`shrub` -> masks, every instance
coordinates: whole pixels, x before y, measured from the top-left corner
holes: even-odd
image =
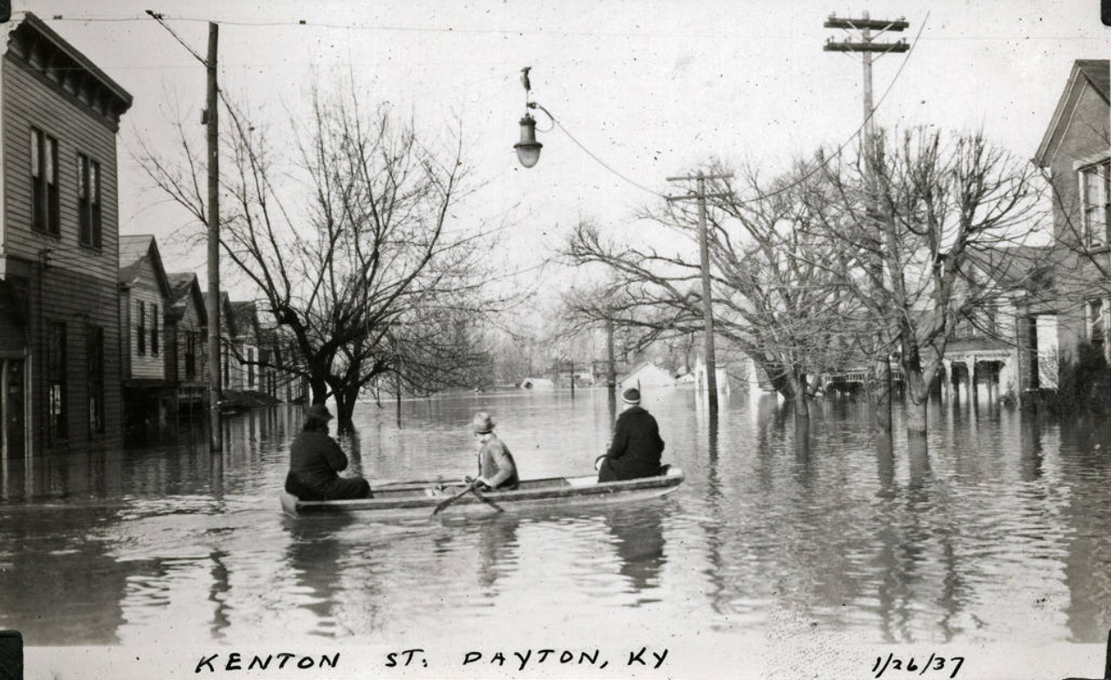
[[[1054,410],[1060,413],[1073,413],[1083,411],[1092,411],[1105,414],[1111,407],[1111,370],[1101,350],[1088,343],[1081,343],[1078,348],[1076,361],[1064,354],[1060,358],[1060,376]]]

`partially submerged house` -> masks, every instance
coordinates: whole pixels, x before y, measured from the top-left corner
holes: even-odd
[[[122,379],[127,427],[131,427],[162,420],[172,411],[174,391],[166,374],[164,331],[167,302],[171,295],[170,284],[165,272],[155,238],[150,235],[122,235],[120,239],[120,260],[118,269],[121,351],[123,359]]]
[[[0,195],[4,208],[0,213],[0,462],[40,453],[60,453],[118,446],[121,441],[122,410],[119,351],[120,315],[118,285],[117,135],[120,119],[132,104],[132,96],[77,49],[29,11],[22,20],[4,25],[3,57],[0,61]]]
[[[170,287],[170,294],[165,315],[166,377],[174,391],[176,413],[184,415],[201,415],[206,412],[209,382],[207,355],[208,326],[205,302],[195,272],[167,274]]]
[[[675,379],[670,372],[650,362],[645,361],[634,366],[625,374],[618,376],[617,388],[622,391],[634,387],[641,390],[656,387],[671,387],[675,385]]]
[[[1111,283],[1106,275],[1111,255],[1111,81],[1111,62],[1105,59],[1074,61],[1052,118],[1033,160],[1048,173],[1052,185],[1054,234],[1060,246],[1054,280],[1055,304],[1032,310],[1031,314],[1055,317],[1059,350],[1064,362],[1075,361],[1083,343],[1111,359],[1109,312]],[[1034,344],[1025,350],[1036,358],[1039,348]]]

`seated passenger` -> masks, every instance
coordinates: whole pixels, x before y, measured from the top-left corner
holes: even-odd
[[[475,481],[480,489],[515,490],[520,485],[516,466],[512,455],[504,444],[493,431],[495,424],[487,412],[479,412],[474,415],[473,426],[478,442],[478,470],[479,476]]]
[[[333,417],[324,404],[314,404],[307,411],[302,431],[295,438],[290,449],[290,468],[285,481],[285,490],[299,499],[309,501],[372,498],[370,486],[367,480],[360,477],[342,478],[337,473],[347,468],[348,459],[336,441],[329,436],[329,421]]]
[[[641,397],[638,389],[631,388],[624,391],[622,398],[624,406],[623,411],[618,418],[613,440],[605,456],[600,458],[596,466],[599,471],[598,482],[612,482],[661,475],[661,457],[665,444],[659,435],[657,422],[647,411],[639,406]]]

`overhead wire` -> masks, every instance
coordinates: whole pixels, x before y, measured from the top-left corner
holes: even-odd
[[[872,119],[898,80],[914,52],[930,16],[928,11],[911,46],[894,76],[862,124],[830,155],[808,172],[790,184],[754,198],[737,202],[744,204],[766,199],[786,192],[803,183],[843,153],[850,143],[857,139]],[[309,22],[305,20],[290,22],[217,20],[217,22],[230,25],[266,27],[285,26],[310,26],[342,29],[389,30],[427,32],[509,34],[519,34],[523,32],[503,29],[467,29],[390,26],[370,26],[362,24],[338,24]],[[168,27],[166,21],[208,22],[213,20],[193,17],[173,16],[148,11],[145,16],[107,17],[67,17],[63,15],[53,15],[52,20],[61,21],[117,22],[130,21],[148,21],[152,18],[170,31],[178,41],[185,45],[184,41]],[[586,154],[605,169],[632,186],[660,198],[668,199],[668,196],[637,182],[610,165],[581,142],[554,116],[546,109],[534,103],[535,107],[540,108],[567,137]],[[538,31],[549,34],[581,34],[576,32]],[[648,35],[644,33],[617,33],[613,35]],[[585,32],[581,35],[604,35],[598,32]],[[190,48],[192,55],[203,62],[202,58]]]

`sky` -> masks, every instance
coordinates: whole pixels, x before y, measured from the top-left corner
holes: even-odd
[[[510,268],[529,268],[555,253],[572,224],[592,218],[617,240],[641,239],[644,227],[632,218],[639,206],[660,206],[660,195],[683,191],[666,177],[691,173],[715,160],[758,167],[765,176],[784,171],[794,158],[849,141],[862,122],[862,70],[860,57],[821,50],[826,38],[847,38],[846,33],[821,26],[829,15],[907,19],[909,30],[891,36],[915,45],[908,55],[884,55],[873,68],[877,121],[886,128],[931,125],[954,131],[980,130],[1023,160],[1034,155],[1076,58],[1107,58],[1111,30],[1099,23],[1099,3],[1058,0],[993,2],[966,0],[854,3],[719,0],[469,2],[413,0],[368,3],[343,0],[245,2],[241,1],[14,0],[14,11],[32,10],[133,95],[135,104],[124,117],[119,136],[121,233],[154,233],[170,271],[194,270],[204,279],[204,248],[183,238],[200,227],[157,192],[130,154],[143,140],[170,154],[175,115],[198,124],[205,93],[205,70],[171,34],[143,13],[146,8],[162,13],[175,31],[201,55],[206,50],[209,20],[220,22],[219,78],[226,95],[251,105],[281,136],[302,119],[310,86],[350,72],[360,88],[412,120],[427,139],[446,140],[461,121],[466,161],[480,190],[459,220],[503,220],[513,226],[493,256]],[[543,152],[535,168],[521,168],[513,151],[526,98],[518,74],[531,65],[532,97],[559,121],[560,128],[536,111]],[[526,275],[544,277],[553,291],[575,283],[580,273],[556,266]],[[251,291],[232,283],[233,297],[248,298]]]

